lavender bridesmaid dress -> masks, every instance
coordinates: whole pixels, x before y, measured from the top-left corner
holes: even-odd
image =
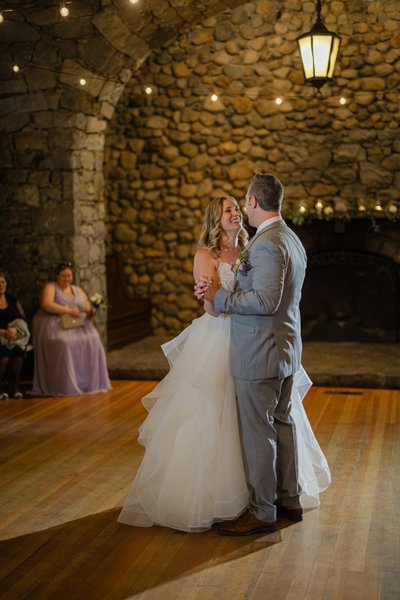
[[[65,396],[105,392],[111,389],[107,369],[105,352],[98,333],[90,319],[84,314],[84,326],[73,329],[63,329],[59,315],[55,315],[39,309],[33,318],[32,329],[35,362],[32,394],[38,396]],[[76,305],[83,314],[85,305],[84,298],[77,288],[73,285],[74,300],[67,296],[56,286],[55,302],[62,304]]]

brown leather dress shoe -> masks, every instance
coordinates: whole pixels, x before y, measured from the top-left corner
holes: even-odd
[[[271,533],[277,531],[277,526],[276,522],[266,522],[258,520],[257,518],[248,511],[247,511],[237,519],[232,521],[225,521],[216,527],[219,534],[227,536],[247,536],[259,533]]]
[[[303,509],[301,508],[290,508],[284,507],[278,504],[276,504],[277,512],[278,517],[283,517],[293,522],[299,522],[303,520]]]

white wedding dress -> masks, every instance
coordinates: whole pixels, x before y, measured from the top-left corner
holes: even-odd
[[[229,371],[230,318],[226,314],[215,317],[205,314],[197,319],[177,337],[162,346],[171,367],[169,374],[142,400],[149,413],[139,431],[139,442],[145,446],[146,452],[117,521],[136,526],[149,526],[157,524],[184,531],[192,532],[208,530],[214,522],[234,518],[246,508],[249,500],[242,460],[237,417],[234,383]],[[299,477],[302,490],[301,501],[303,508],[319,505],[319,493],[330,485],[330,470],[315,437],[301,402],[312,383],[302,368],[296,375],[293,396],[293,413],[298,439]],[[218,270],[221,286],[232,290],[234,277],[230,265],[221,262]]]

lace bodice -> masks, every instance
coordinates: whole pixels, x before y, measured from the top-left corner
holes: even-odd
[[[232,268],[231,264],[224,262],[220,262],[218,269],[218,274],[221,285],[224,289],[229,291],[233,291],[234,285],[234,273],[232,272]]]

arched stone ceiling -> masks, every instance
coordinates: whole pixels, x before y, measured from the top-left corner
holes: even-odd
[[[84,3],[74,0],[68,4],[70,15],[64,20],[59,13],[59,3],[49,0],[40,3],[12,2],[6,1],[2,6],[5,20],[0,29],[0,75],[2,96],[12,94],[76,85],[78,78],[83,75],[87,81],[86,91],[94,98],[100,98],[105,91],[109,100],[115,105],[124,84],[151,52],[175,37],[182,28],[228,8],[244,4],[243,0],[212,0],[205,2],[194,0],[141,0],[134,6],[126,0],[89,0]],[[21,68],[18,78],[12,73],[11,66],[15,61]],[[117,93],[109,94],[112,87],[116,87]]]

